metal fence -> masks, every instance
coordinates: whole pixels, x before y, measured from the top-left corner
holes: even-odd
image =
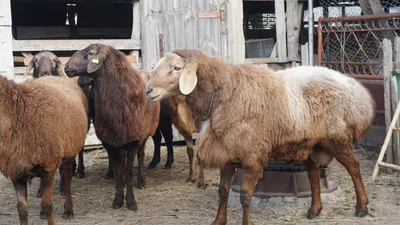
[[[318,65],[322,65],[347,74],[354,77],[368,79],[383,79],[382,60],[383,56],[382,43],[384,38],[392,39],[400,34],[400,0],[384,1],[380,1],[380,6],[371,6],[371,2],[379,3],[379,0],[363,0],[351,2],[338,0],[334,1],[323,0],[320,4],[319,14],[318,27]]]

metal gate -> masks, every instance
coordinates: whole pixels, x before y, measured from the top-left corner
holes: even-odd
[[[377,114],[373,125],[385,126],[384,111],[383,65],[383,39],[387,38],[392,40],[399,35],[400,29],[400,14],[396,13],[387,14],[367,16],[329,18],[320,18],[318,21],[318,65],[327,67],[343,73],[358,79],[369,89],[375,100],[377,105]]]

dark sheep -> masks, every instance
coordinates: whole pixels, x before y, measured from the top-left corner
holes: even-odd
[[[149,136],[154,135],[159,119],[159,113],[160,107],[159,103],[153,103],[146,96],[145,87],[146,83],[143,75],[137,70],[132,67],[123,53],[110,46],[99,44],[92,44],[87,47],[74,53],[66,64],[65,69],[66,74],[70,77],[79,76],[87,76],[94,79],[95,111],[95,117],[94,126],[98,137],[107,151],[112,164],[114,176],[116,181],[116,190],[112,208],[116,209],[121,208],[124,202],[124,186],[127,185],[126,202],[127,208],[131,210],[137,210],[137,204],[134,196],[133,187],[133,165],[135,156],[137,155],[139,164],[138,168],[138,187],[141,188],[145,187],[144,171],[144,154],[145,144]],[[123,179],[125,176],[125,183]]]
[[[34,56],[28,64],[26,72],[23,77],[26,77],[32,69],[33,67],[33,72],[32,77],[37,78],[45,76],[62,76],[66,78],[67,78],[67,76],[64,71],[64,67],[62,63],[55,54],[49,51],[41,51]]]

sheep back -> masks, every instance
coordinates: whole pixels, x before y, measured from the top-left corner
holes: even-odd
[[[75,157],[84,144],[87,131],[87,103],[84,95],[77,83],[77,79],[69,79],[53,76],[47,76],[17,84],[12,81],[8,81],[7,87],[8,100],[4,99],[4,95],[0,94],[2,105],[0,112],[1,135],[0,164],[1,170],[6,177],[16,178],[25,175],[35,166],[40,166],[47,171],[56,170],[61,164],[63,159],[70,159]]]

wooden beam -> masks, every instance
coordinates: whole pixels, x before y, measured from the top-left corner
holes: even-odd
[[[390,126],[392,122],[391,98],[391,80],[393,68],[393,67],[392,44],[390,40],[385,38],[383,41],[383,57],[384,85],[384,101],[385,117],[386,131],[389,132]],[[394,160],[393,159],[393,155],[392,140],[390,140],[388,145],[387,148],[387,163],[392,164],[393,164]],[[394,172],[390,169],[388,169],[388,173]]]
[[[135,39],[139,40],[141,37],[141,25],[140,8],[140,1],[133,1],[133,17],[132,28],[131,39]]]
[[[273,63],[277,63],[279,62],[278,58],[246,58],[245,61],[245,63],[250,64],[256,64]]]
[[[89,45],[93,43],[99,43],[111,46],[119,50],[139,50],[141,47],[141,41],[137,39],[93,39],[91,40],[86,40],[12,40],[13,47],[13,51],[21,52],[38,51],[48,50],[49,51],[75,51],[80,50],[85,48]]]
[[[287,13],[287,43],[288,57],[289,61],[292,61],[299,56],[298,52],[299,48],[298,49],[299,43],[299,32],[296,31],[300,29],[300,19],[298,14],[299,12],[298,7],[299,9],[299,5],[297,1],[287,1],[286,6],[287,4],[287,8],[286,11],[291,13]]]
[[[284,2],[281,0],[275,0],[275,7],[276,25],[277,51],[278,61],[281,62],[286,62],[287,60],[287,56],[286,35],[286,30],[285,13]]]
[[[130,63],[137,63],[137,56],[135,55],[126,55],[126,57]],[[68,61],[70,57],[58,57],[58,58],[64,65]],[[25,66],[27,66],[31,60],[32,59],[31,57],[27,57],[26,59],[25,57],[23,61]]]
[[[307,66],[309,65],[309,61],[307,60],[309,59],[308,52],[309,54],[308,47],[309,49],[308,44],[308,42],[307,42],[303,45],[301,45],[301,65],[303,66]]]
[[[397,74],[396,76],[392,76],[392,101],[392,112],[394,116],[394,110],[396,110],[399,103],[398,93],[399,91],[397,85],[398,81],[396,80],[400,77]],[[400,165],[400,139],[399,132],[394,132],[393,135],[393,149],[395,158],[394,162],[395,161],[397,165]],[[395,37],[394,42],[394,69],[400,69],[400,37]],[[397,128],[399,126],[399,122],[397,120],[396,125]]]
[[[5,76],[9,79],[14,79],[14,73],[13,69],[14,67],[12,49],[12,30],[11,11],[10,0],[0,0],[0,76]]]

